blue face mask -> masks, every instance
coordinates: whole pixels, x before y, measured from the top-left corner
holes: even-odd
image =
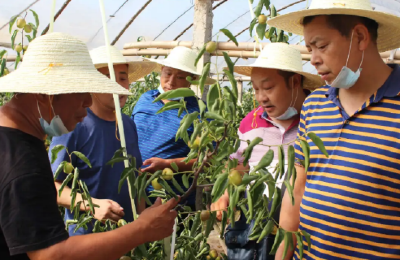
[[[180,97],[176,97],[178,98],[171,98],[167,100],[174,101],[179,101],[183,98]],[[158,87],[158,91],[160,92],[160,94],[166,93],[165,92],[163,89],[161,85]]]
[[[57,115],[55,115],[53,107],[52,108],[54,116],[50,123],[50,124],[42,117],[38,103],[37,104],[40,117],[39,120],[42,128],[45,133],[51,137],[58,136],[69,133],[69,132],[63,123],[61,118]]]
[[[276,118],[276,119],[284,121],[284,120],[288,120],[292,118],[298,114],[298,112],[294,106],[295,106],[297,100],[298,94],[298,88],[297,87],[296,96],[294,102],[293,101],[293,93],[295,91],[292,91],[292,99],[290,105],[286,111],[285,112],[285,113],[277,117]],[[293,77],[292,80],[292,86],[294,87],[293,81]],[[293,102],[293,104],[291,103]]]

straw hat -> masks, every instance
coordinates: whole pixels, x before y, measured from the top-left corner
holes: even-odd
[[[166,59],[162,60],[155,59],[149,58],[144,58],[155,63],[159,64],[157,70],[160,70],[162,66],[170,67],[190,73],[198,76],[202,76],[196,71],[195,61],[197,56],[197,52],[189,48],[181,46],[176,46],[170,53]],[[206,78],[206,84],[213,84],[217,81],[211,78]]]
[[[128,64],[128,73],[129,83],[134,82],[143,77],[149,74],[157,68],[157,64],[151,62],[139,61],[135,61],[129,62],[115,46],[110,46],[111,58],[114,65],[123,64]],[[106,46],[101,46],[90,51],[90,55],[92,59],[93,63],[97,69],[105,67],[108,67],[108,59],[107,50]]]
[[[93,64],[86,46],[83,42],[76,38],[67,34],[58,33],[49,33],[43,36],[36,38],[30,45],[19,68],[6,76],[0,78],[0,92],[28,93],[32,93],[52,95],[72,93],[105,93],[125,95],[131,95],[131,93],[118,84],[97,71]]]
[[[304,76],[303,84],[303,88],[312,90],[324,85],[324,83],[319,75],[308,73],[303,71],[302,59],[300,51],[296,49],[285,43],[273,43],[266,45],[254,63],[249,65],[237,66],[234,67],[234,72],[247,76],[251,76],[252,68],[261,68],[274,69],[297,73]]]
[[[268,25],[293,33],[300,35],[303,35],[303,27],[301,23],[305,17],[309,16],[324,15],[331,15],[335,14],[340,15],[350,15],[364,17],[374,20],[379,24],[378,33],[378,38],[377,43],[379,52],[382,52],[395,49],[400,47],[400,17],[387,13],[373,10],[370,0],[313,0],[308,10],[303,10],[290,13],[276,17],[268,21]]]

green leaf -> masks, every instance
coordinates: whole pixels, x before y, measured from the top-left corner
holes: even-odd
[[[293,207],[295,202],[293,191],[293,187],[290,185],[289,180],[285,180],[284,183],[286,187],[291,200]]]
[[[229,79],[230,83],[231,83],[232,91],[234,98],[234,100],[231,100],[235,103],[233,104],[237,104],[238,94],[237,82],[234,77],[232,73],[229,71],[224,70]]]
[[[278,249],[281,243],[284,238],[284,234],[285,234],[283,229],[279,228],[275,237],[274,243],[272,248],[269,254],[272,255],[274,255]]]
[[[267,224],[264,228],[259,238],[258,239],[257,243],[259,243],[262,239],[270,234],[273,230],[275,225],[273,220],[271,220],[273,219],[269,220]]]
[[[249,159],[251,155],[253,149],[255,145],[256,145],[263,141],[263,139],[259,137],[257,137],[253,139],[248,146],[244,151],[243,153],[243,157],[245,158],[243,162],[243,165],[246,166]]]
[[[156,114],[157,114],[170,110],[174,109],[178,109],[182,107],[183,107],[181,103],[175,101],[171,101],[167,103],[164,106],[156,112]]]
[[[16,29],[13,33],[11,39],[11,48],[14,49],[15,39],[17,35],[18,31],[18,29]]]
[[[143,196],[144,195],[145,195],[146,182],[148,173],[141,173],[143,174],[139,175],[138,180],[138,200],[140,201]]]
[[[233,35],[228,29],[220,29],[220,31],[224,33],[230,40],[234,42],[237,47],[238,47],[238,43],[236,38]]]
[[[36,12],[31,9],[29,9],[32,13],[35,19],[35,25],[38,30],[39,27],[39,18]]]
[[[37,35],[37,28],[33,27],[32,30],[32,38],[35,39]]]
[[[223,173],[225,174],[220,174],[216,180],[211,194],[213,198],[212,197],[212,202],[214,203],[222,196],[225,191],[227,186],[228,186],[228,173]]]
[[[205,117],[208,119],[211,119],[224,121],[225,119],[221,116],[218,114],[217,114],[209,111],[205,113]]]
[[[219,98],[219,89],[217,84],[212,84],[214,85],[211,85],[207,94],[207,105],[210,111],[215,112],[213,108],[214,105],[216,100]]]
[[[178,199],[177,195],[176,194],[172,189],[168,183],[163,179],[162,178],[158,178],[158,183],[171,195],[176,199]]]
[[[71,187],[71,191],[72,190],[74,191],[77,186],[76,186],[78,181],[79,175],[79,168],[77,167],[75,167],[74,173],[74,177],[73,182]]]
[[[60,187],[59,192],[59,197],[61,197],[62,192],[65,187],[70,182],[74,176],[74,174],[71,174],[67,175],[67,176]]]
[[[128,157],[120,157],[113,159],[107,162],[106,165],[111,165],[112,168],[115,163],[117,163],[122,162],[129,159]]]
[[[291,144],[288,148],[288,178],[286,179],[290,179],[295,168],[294,169],[295,161],[295,151],[293,146]]]
[[[64,165],[68,162],[64,161],[62,162],[61,162],[59,166],[57,168],[54,174],[54,180],[56,180],[61,172],[63,171]]]
[[[270,27],[268,31],[268,35],[266,37],[269,39],[271,39],[272,35],[273,37],[276,31],[276,28],[274,27]]]
[[[223,210],[222,212],[222,216],[220,232],[220,238],[222,239],[224,236],[224,232],[225,234],[226,227],[228,216],[226,210]]]
[[[198,63],[201,58],[204,54],[206,50],[206,44],[205,44],[198,54],[195,60],[195,64],[193,65],[197,66]]]
[[[300,140],[300,144],[304,155],[304,161],[305,173],[309,172],[308,171],[309,166],[310,162],[310,147],[308,143],[309,142],[303,141],[305,140]]]
[[[252,38],[253,36],[253,34],[252,34],[254,27],[257,23],[257,17],[256,17],[251,21],[249,29],[250,35]]]
[[[226,52],[223,52],[223,54],[225,61],[226,62],[229,69],[230,74],[232,74],[233,76],[234,70],[234,64],[229,56]]]
[[[281,32],[279,33],[277,38],[277,42],[283,42],[284,40],[284,32],[283,31],[279,31]]]
[[[308,132],[307,135],[314,143],[324,155],[328,158],[329,158],[329,155],[325,147],[323,142],[316,134],[312,132]]]
[[[299,249],[299,253],[300,259],[303,259],[303,250],[304,248],[302,236],[300,233],[296,232],[295,234],[297,239],[297,244]]]
[[[204,88],[206,80],[207,79],[209,74],[210,68],[211,63],[209,61],[208,63],[204,65],[202,72],[202,74],[199,81],[199,85],[201,92],[202,95],[204,91]]]
[[[198,104],[200,111],[200,115],[204,115],[205,109],[206,111],[206,106],[202,100],[200,99],[198,99]]]
[[[11,35],[12,28],[14,24],[19,16],[20,15],[15,15],[10,18],[9,27],[9,32]]]
[[[281,189],[277,187],[276,186],[275,191],[272,204],[271,209],[269,213],[269,217],[271,218],[273,217],[275,212],[277,208],[281,202],[282,197],[281,193]]]
[[[8,52],[5,50],[1,50],[0,53],[0,60],[2,60],[3,56]]]
[[[173,162],[170,164],[174,171],[178,172],[179,170],[179,169],[176,163],[174,162]]]
[[[271,13],[271,18],[273,18],[277,16],[277,11],[274,5],[272,5],[274,4],[270,5]]]
[[[188,175],[186,174],[182,174],[182,180],[184,187],[188,189],[189,187]]]
[[[254,12],[255,16],[256,17],[257,17],[261,14],[264,3],[263,0],[259,0],[258,4]]]
[[[253,172],[257,172],[257,171],[266,167],[270,165],[274,158],[274,151],[271,149],[269,149],[266,154],[262,157],[260,161],[256,167],[254,167]]]
[[[305,230],[301,230],[301,232],[306,239],[308,246],[308,252],[311,252],[311,238],[310,234],[306,231]]]
[[[264,0],[264,5],[266,8],[266,9],[270,10],[270,0]]]
[[[65,146],[61,145],[57,145],[53,147],[51,151],[51,164],[53,164],[57,158],[59,152],[63,150],[64,148],[65,150]]]
[[[278,149],[279,168],[279,173],[276,174],[280,174],[279,175],[281,179],[282,177],[285,173],[285,160],[284,149],[282,145],[280,145]]]
[[[190,97],[195,96],[195,94],[191,89],[187,88],[180,88],[178,89],[172,90],[165,92],[157,97],[153,102],[154,103],[159,101],[163,99],[168,99],[182,97]]]
[[[186,193],[185,192],[176,180],[175,178],[172,178],[172,183],[175,188],[182,194]]]
[[[244,176],[243,176],[241,185],[246,186],[249,184],[250,184],[250,182],[258,179],[259,177],[258,175],[254,175],[244,174]]]
[[[214,223],[216,219],[216,212],[211,212],[210,215],[210,217],[208,221],[207,222],[205,233],[205,236],[207,239],[210,233],[213,228]]]
[[[130,168],[124,168],[124,169],[121,174],[118,187],[118,194],[120,193],[122,186],[125,181],[130,174],[134,173],[134,169]]]
[[[83,154],[77,151],[75,151],[70,154],[74,154],[80,159],[84,162],[91,168],[92,168],[92,166],[88,158]]]
[[[17,55],[15,63],[15,68],[13,69],[17,69],[17,67],[21,59],[21,57],[20,53],[17,53]]]
[[[264,24],[258,24],[256,28],[256,31],[258,36],[260,40],[263,40],[265,35],[266,27],[268,25]]]
[[[285,259],[286,256],[288,252],[290,245],[290,243],[293,247],[292,234],[293,233],[287,232],[286,232],[284,236],[284,251],[283,253],[282,260]]]
[[[0,71],[0,76],[3,76],[7,61],[5,60],[7,59],[3,59],[1,64]]]

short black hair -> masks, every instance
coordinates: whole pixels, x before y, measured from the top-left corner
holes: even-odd
[[[378,36],[378,30],[379,24],[374,20],[364,17],[355,16],[351,15],[325,15],[327,23],[329,27],[338,30],[344,37],[350,38],[353,28],[358,24],[363,24],[368,30],[370,34],[372,40],[376,45]],[[317,16],[308,16],[303,19],[302,24],[304,26],[311,23]]]
[[[278,74],[283,77],[286,83],[287,87],[289,87],[289,79],[293,76],[297,74],[298,73],[288,71],[278,70]],[[303,76],[299,74],[301,77],[301,87],[303,84],[303,78],[304,78]]]

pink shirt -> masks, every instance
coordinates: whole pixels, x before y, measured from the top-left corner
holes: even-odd
[[[267,117],[263,116],[264,111],[261,106],[250,112],[241,122],[238,132],[239,137],[242,141],[238,150],[229,156],[233,159],[238,159],[239,163],[242,163],[244,159],[242,156],[244,151],[248,145],[245,141],[248,140],[252,141],[254,138],[259,137],[263,139],[262,144],[267,145],[279,145],[294,141],[296,140],[299,121],[299,116],[287,130]],[[255,166],[270,148],[264,145],[258,145],[254,147],[249,163],[251,166]],[[274,161],[278,159],[278,147],[271,147],[274,151]],[[288,145],[284,145],[285,155],[287,154]],[[256,121],[253,123],[254,116],[254,112],[256,112]],[[270,166],[275,166],[274,162]]]

